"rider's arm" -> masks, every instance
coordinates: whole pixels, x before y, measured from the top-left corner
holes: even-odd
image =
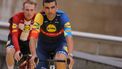
[[[61,18],[61,19],[64,24],[64,35],[65,35],[68,47],[68,54],[72,54],[73,50],[73,42],[71,30],[71,25],[69,21],[70,21],[67,15],[65,14],[63,14]]]
[[[65,24],[69,23],[69,25],[65,25],[64,29],[65,33],[64,31],[66,39],[68,47],[68,51],[69,55],[71,55],[73,51],[73,41],[72,37],[71,28],[70,29],[71,26],[69,22],[68,22]]]
[[[19,18],[16,16],[14,16],[12,20],[13,21],[12,26],[11,32],[12,34],[12,41],[16,51],[20,51],[18,40],[18,26]]]
[[[30,50],[32,55],[35,56],[36,54],[36,50],[35,52],[37,41],[37,40],[40,30],[40,26],[42,25],[43,21],[43,15],[42,17],[41,13],[38,13],[35,17],[33,27],[31,32],[30,41]]]

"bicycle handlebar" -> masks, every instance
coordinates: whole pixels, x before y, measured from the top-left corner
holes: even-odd
[[[22,55],[21,54],[19,55],[23,57],[18,61],[17,65],[18,64],[19,67],[23,62],[28,62],[30,59],[32,55],[28,54]],[[38,58],[36,57],[34,61],[35,61],[36,64],[38,62]]]

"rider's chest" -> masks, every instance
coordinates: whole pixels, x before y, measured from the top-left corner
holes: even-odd
[[[41,27],[48,32],[55,32],[61,29],[62,27],[60,20],[56,18],[57,19],[55,19],[51,21],[47,20],[49,19],[44,19],[43,24]]]
[[[30,31],[32,28],[33,21],[32,20],[28,21],[24,20],[20,20],[20,21],[18,26],[20,30],[25,31]]]

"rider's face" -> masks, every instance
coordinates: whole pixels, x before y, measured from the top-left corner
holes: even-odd
[[[55,13],[56,15],[57,6],[55,2],[51,2],[49,3],[44,3],[44,5],[43,9],[47,16],[48,17],[54,17]]]
[[[23,9],[25,18],[28,20],[32,19],[35,13],[35,5],[33,4],[28,4],[28,3],[24,5]]]

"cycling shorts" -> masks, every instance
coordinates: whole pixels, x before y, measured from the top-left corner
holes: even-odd
[[[20,50],[22,54],[30,54],[29,43],[29,41],[24,41],[18,40],[19,42]],[[10,48],[14,48],[14,47],[10,33],[8,36],[8,40],[6,46],[6,47]]]

